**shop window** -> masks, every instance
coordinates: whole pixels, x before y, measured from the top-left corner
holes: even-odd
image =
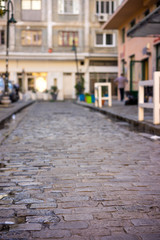
[[[34,91],[35,89],[34,78],[28,78],[28,90],[30,91]]]
[[[40,31],[25,31],[25,30],[21,32],[21,42],[22,46],[38,46],[42,45],[42,32]]]
[[[58,0],[58,13],[61,14],[78,14],[79,12],[79,0]]]
[[[4,30],[0,30],[0,45],[4,45],[5,43],[5,31]]]
[[[103,33],[103,34],[98,33],[97,35],[96,33],[96,46],[108,47],[112,47],[115,46],[115,35],[113,34],[107,34]]]
[[[78,32],[72,32],[68,31],[70,32],[66,31],[60,31],[58,35],[58,42],[59,46],[72,46],[73,44],[73,39],[74,41],[76,46],[78,46]]]

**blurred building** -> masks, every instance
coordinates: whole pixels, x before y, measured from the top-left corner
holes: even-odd
[[[114,30],[118,29],[118,70],[119,74],[123,72],[129,80],[128,90],[129,90],[136,94],[138,90],[138,82],[142,80],[148,80],[153,79],[153,75],[154,71],[160,71],[160,0],[123,0],[122,3],[108,21],[103,25],[103,29],[108,30],[114,29]]]
[[[118,6],[123,1],[117,0],[112,1],[80,0],[13,0],[14,6],[14,16],[17,22],[14,26],[10,24],[9,73],[9,79],[19,84],[23,92],[35,90],[42,92],[54,85],[58,87],[59,91],[58,98],[59,100],[75,98],[75,86],[78,74],[84,76],[85,82],[85,92],[93,92],[94,82],[101,81],[112,81],[117,75],[118,68],[117,65],[117,30],[103,30],[101,26],[114,12]],[[5,73],[6,25],[6,15],[0,19],[0,73]],[[75,43],[74,52],[73,49],[73,39]],[[115,93],[113,86],[113,96]]]

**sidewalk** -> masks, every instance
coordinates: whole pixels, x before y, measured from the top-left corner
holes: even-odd
[[[129,123],[138,130],[144,132],[160,136],[160,125],[154,125],[153,122],[153,113],[151,109],[147,109],[145,110],[144,121],[140,122],[138,120],[138,105],[124,105],[124,103],[116,100],[112,100],[112,107],[108,107],[107,103],[101,108],[97,107],[96,108],[94,104],[88,104],[84,102],[77,101],[76,103],[84,107],[86,107],[96,111],[98,111],[109,116],[110,117],[118,120],[125,121]]]
[[[30,100],[26,101],[19,101],[14,103],[10,103],[12,104],[8,107],[4,107],[3,105],[0,105],[0,124],[2,124],[7,120],[14,114],[15,114],[28,106],[34,103],[36,101]]]

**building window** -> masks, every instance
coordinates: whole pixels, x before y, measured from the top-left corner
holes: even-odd
[[[78,32],[72,32],[64,31],[60,31],[58,35],[58,42],[59,46],[72,46],[73,44],[73,40],[75,41],[75,45],[78,46]]]
[[[156,6],[159,7],[160,5],[160,0],[158,0]]]
[[[42,32],[40,31],[22,31],[21,36],[21,42],[23,46],[40,46],[42,43]]]
[[[106,34],[106,45],[112,45],[113,43],[113,35],[111,34]]]
[[[61,14],[79,14],[79,0],[58,0],[58,13]]]
[[[5,31],[4,30],[0,30],[0,45],[4,45],[5,43]]]
[[[125,60],[123,58],[121,61],[121,74],[122,72],[125,76]]]
[[[136,24],[136,20],[134,18],[130,23],[130,27],[132,27]]]
[[[148,9],[144,12],[144,16],[147,16],[150,12],[150,10]]]
[[[22,0],[22,10],[41,10],[41,0]]]
[[[96,34],[96,45],[103,45],[103,34]]]
[[[123,28],[121,32],[122,43],[125,43],[125,28]]]
[[[96,14],[110,14],[114,13],[115,6],[115,2],[113,1],[96,1]]]
[[[92,66],[117,66],[118,64],[117,60],[90,60],[89,65]]]
[[[115,46],[115,35],[113,34],[96,34],[96,46],[104,47],[108,46],[106,47],[111,47]]]

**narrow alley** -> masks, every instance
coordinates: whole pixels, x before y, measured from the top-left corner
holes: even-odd
[[[45,240],[49,239],[76,240],[160,240],[160,235],[160,146],[160,141],[151,141],[141,134],[130,130],[126,125],[119,122],[115,122],[99,113],[68,102],[37,102],[22,112],[16,115],[16,119],[23,116],[10,133],[2,142],[0,150],[0,240]]]

